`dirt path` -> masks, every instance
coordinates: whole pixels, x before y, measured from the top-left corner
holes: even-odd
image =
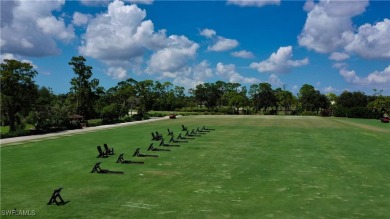
[[[53,138],[56,138],[60,136],[69,136],[78,134],[82,134],[102,130],[110,129],[123,126],[128,126],[146,123],[159,121],[169,119],[168,115],[167,117],[158,118],[154,118],[147,120],[138,121],[123,123],[109,125],[105,125],[93,127],[87,127],[82,129],[68,130],[62,131],[60,132],[37,135],[24,136],[11,138],[1,139],[0,142],[1,147],[11,144],[21,143],[27,141],[41,140]]]

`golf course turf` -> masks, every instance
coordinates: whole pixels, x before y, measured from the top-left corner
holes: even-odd
[[[362,120],[314,117],[274,116],[186,116],[178,118],[75,135],[54,137],[15,144],[3,144],[1,148],[1,202],[2,218],[6,218],[4,210],[33,210],[36,218],[386,218],[390,217],[390,125],[381,123],[377,120]],[[168,141],[167,128],[173,131],[176,138],[181,131],[182,124],[191,129],[205,127],[216,129],[185,143],[179,143],[180,147],[159,147],[159,142],[154,141],[154,147],[170,149],[172,151],[146,151],[151,142],[151,132],[159,131]],[[59,206],[47,204],[54,190],[62,187],[61,197],[69,203]],[[97,145],[103,146],[104,142],[115,149],[115,154],[105,158],[97,158]],[[123,171],[124,175],[90,173],[96,162],[102,162],[100,168],[116,171]],[[144,161],[142,165],[115,163],[120,153],[124,153],[125,160]],[[132,157],[136,148],[141,148],[141,154],[157,154],[159,157]]]

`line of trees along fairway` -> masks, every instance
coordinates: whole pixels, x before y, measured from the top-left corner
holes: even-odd
[[[68,116],[74,114],[80,114],[86,119],[100,119],[105,123],[111,123],[119,120],[130,121],[134,119],[142,119],[150,111],[194,111],[208,113],[231,114],[259,114],[324,115],[364,118],[377,118],[390,111],[390,97],[381,95],[381,91],[374,90],[374,95],[368,96],[362,92],[353,92],[345,91],[338,96],[331,93],[326,95],[322,94],[311,85],[307,84],[303,85],[296,96],[289,91],[281,88],[274,89],[269,83],[252,84],[248,89],[240,84],[220,81],[209,83],[198,84],[195,88],[189,89],[187,95],[184,87],[176,86],[169,82],[164,82],[149,80],[137,81],[131,78],[120,82],[115,86],[107,89],[99,86],[99,80],[93,78],[93,68],[86,64],[87,60],[82,56],[73,57],[68,63],[74,75],[70,82],[70,91],[65,94],[54,94],[50,88],[38,86],[33,79],[38,73],[31,64],[13,60],[5,60],[1,65],[1,119],[2,125],[9,125],[11,131],[22,129],[26,123],[34,125],[37,130],[47,131],[56,128],[70,128]],[[130,116],[135,112],[139,113],[135,118]]]

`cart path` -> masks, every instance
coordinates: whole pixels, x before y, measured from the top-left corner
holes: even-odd
[[[41,140],[57,138],[61,136],[68,136],[93,132],[103,130],[111,129],[124,126],[128,126],[146,123],[154,122],[169,119],[169,115],[164,117],[158,118],[152,118],[147,120],[137,121],[122,123],[106,125],[99,126],[93,127],[87,127],[82,129],[68,130],[52,133],[37,135],[22,136],[18,137],[9,138],[1,139],[0,142],[0,147],[19,144],[23,142],[30,141]]]

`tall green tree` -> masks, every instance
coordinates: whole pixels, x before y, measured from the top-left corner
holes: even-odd
[[[257,86],[253,86],[252,89],[256,88],[259,90],[255,91],[251,91],[252,95],[254,92],[253,99],[254,105],[256,112],[262,109],[265,114],[269,108],[278,106],[277,105],[277,98],[276,98],[274,90],[272,88],[271,84],[267,83],[261,83]]]
[[[34,125],[35,129],[38,130],[48,130],[52,127],[55,126],[53,118],[54,118],[52,111],[52,104],[55,100],[57,96],[53,93],[51,89],[43,86],[43,87],[39,88],[38,92],[37,97],[29,114],[27,118],[27,122],[30,124]]]
[[[1,79],[1,113],[2,118],[6,118],[10,126],[10,131],[15,131],[17,128],[17,126],[22,124],[22,117],[26,116],[31,108],[37,96],[38,88],[33,79],[38,73],[34,70],[32,65],[29,63],[25,63],[15,60],[6,60],[1,64]]]
[[[143,115],[154,108],[153,107],[155,101],[154,88],[154,84],[153,80],[143,80],[145,81],[141,81],[136,84],[136,90],[138,99],[139,99],[137,107],[138,114]]]
[[[305,111],[316,111],[316,106],[318,105],[319,97],[319,92],[317,92],[313,86],[308,84],[304,84],[300,89],[299,91],[298,98],[302,108]]]
[[[345,91],[339,96],[337,105],[345,108],[360,107],[366,107],[368,103],[368,98],[363,92],[357,91],[359,92],[353,92]]]
[[[371,110],[375,111],[381,114],[381,116],[385,116],[385,115],[389,116],[390,110],[390,96],[385,96],[379,95],[375,100],[370,102],[367,107]]]
[[[280,89],[282,88],[278,88],[275,90],[278,104],[279,107],[282,107],[285,112],[286,116],[291,110],[292,106],[296,103],[296,99],[293,94],[289,91],[285,90]]]
[[[221,100],[221,98],[223,94],[223,92],[220,85],[221,83],[215,84],[217,83],[203,83],[205,84],[201,84],[197,85],[194,91],[195,98],[199,105],[205,105],[209,110],[215,108]]]
[[[71,61],[68,64],[72,67],[73,71],[76,75],[76,77],[72,78],[70,84],[71,82],[71,98],[73,98],[75,102],[75,110],[77,114],[84,116],[84,119],[88,119],[94,116],[95,112],[94,108],[96,100],[98,99],[99,83],[99,79],[91,79],[92,75],[93,75],[92,71],[92,67],[85,64],[86,60],[82,55],[77,57],[72,57]]]

